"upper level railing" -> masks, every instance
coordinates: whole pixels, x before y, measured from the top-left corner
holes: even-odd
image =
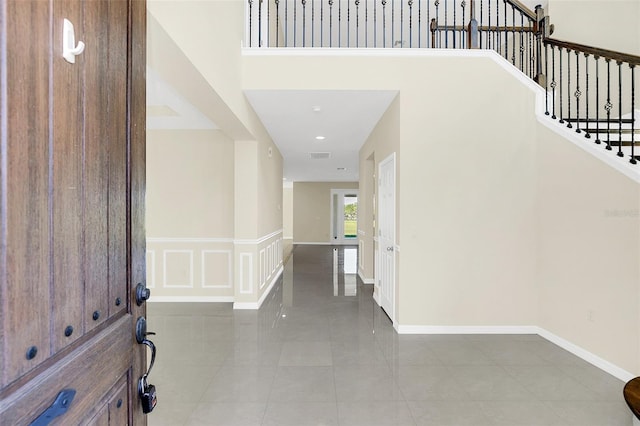
[[[639,138],[636,122],[640,116],[635,99],[637,80],[635,70],[640,64],[640,56],[631,55],[618,52],[554,39],[547,37],[544,41],[545,51],[545,73],[549,77],[542,83],[546,90],[546,114],[569,128],[575,128],[576,133],[583,134],[586,139],[591,139],[597,144],[601,144],[608,150],[615,150],[618,157],[627,157],[632,164],[636,164],[640,154],[636,149],[636,144]]]
[[[533,10],[516,0],[247,0],[248,23],[246,36],[248,47],[407,48],[492,49],[546,89],[546,113],[552,118],[599,144],[636,164],[639,158],[635,145],[640,137],[636,123],[640,113],[636,111],[635,88],[638,84],[635,67],[640,65],[640,57],[552,39],[553,28],[542,7],[538,6]]]

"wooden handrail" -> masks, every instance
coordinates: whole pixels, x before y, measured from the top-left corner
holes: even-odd
[[[505,0],[505,3],[512,5],[513,7],[522,13],[528,16],[531,20],[536,21],[537,17],[535,12],[530,10],[526,5],[517,0]]]
[[[640,56],[633,55],[615,51],[569,42],[559,40],[550,38],[545,38],[543,42],[547,45],[551,45],[592,55],[597,58],[601,57],[605,59],[615,60],[617,62],[627,63],[631,65],[640,65]]]
[[[479,26],[476,28],[480,31],[489,31],[510,32],[518,32],[531,33],[536,32],[534,28],[515,26]],[[442,25],[438,25],[431,28],[431,31],[467,31],[467,26],[462,25],[458,25],[454,26],[450,25],[446,26]]]

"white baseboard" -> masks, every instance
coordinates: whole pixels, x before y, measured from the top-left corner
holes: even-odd
[[[374,279],[372,278],[364,278],[359,269],[358,271],[358,275],[363,283],[364,284],[370,285],[374,284]]]
[[[259,306],[257,302],[234,302],[233,307],[234,310],[255,310],[259,309]]]
[[[398,325],[398,334],[538,334],[538,327],[534,326],[426,326],[404,325]]]
[[[151,296],[148,301],[150,303],[164,303],[175,302],[179,303],[192,302],[199,302],[218,303],[223,302],[225,303],[234,302],[234,296]]]
[[[282,274],[284,270],[284,266],[280,266],[280,267],[274,276],[266,290],[263,293],[258,302],[235,302],[233,306],[233,310],[255,310],[259,309],[262,304],[271,291],[278,279]]]
[[[588,351],[542,328],[538,327],[538,334],[542,337],[551,342],[595,366],[624,382],[627,382],[635,377],[635,375]]]

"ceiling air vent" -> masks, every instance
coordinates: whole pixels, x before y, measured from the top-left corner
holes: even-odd
[[[330,152],[311,152],[310,154],[310,158],[313,159],[328,159],[330,156]]]

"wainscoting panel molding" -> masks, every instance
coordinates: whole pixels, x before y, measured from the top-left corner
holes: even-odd
[[[253,253],[241,253],[239,257],[240,285],[240,294],[252,294],[254,289],[253,282],[254,279],[253,274]]]

